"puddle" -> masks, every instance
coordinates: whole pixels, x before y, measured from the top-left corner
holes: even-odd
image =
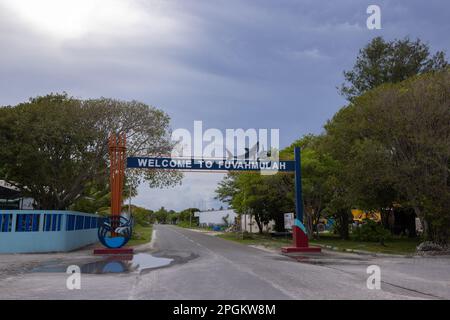
[[[156,257],[150,254],[144,253],[138,253],[133,255],[123,256],[106,257],[102,260],[88,263],[78,263],[74,262],[69,264],[67,263],[63,264],[60,262],[52,262],[38,266],[32,269],[31,272],[40,272],[53,273],[66,272],[68,265],[77,265],[81,268],[81,273],[90,274],[122,273],[134,272],[135,271],[140,272],[169,266],[175,259]]]

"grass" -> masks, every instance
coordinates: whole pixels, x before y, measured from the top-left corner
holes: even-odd
[[[392,240],[386,241],[384,246],[374,242],[365,242],[357,241],[352,239],[348,240],[343,240],[333,235],[321,235],[320,239],[309,241],[313,245],[317,245],[337,247],[340,250],[348,249],[365,251],[377,253],[394,254],[413,254],[420,241],[419,239],[397,238],[393,238]],[[261,245],[270,248],[277,249],[291,244],[292,240],[288,238],[273,238],[269,235],[264,234],[262,235],[258,234],[250,235],[242,240],[242,233],[223,233],[225,234],[218,235],[218,237],[248,245]]]
[[[181,221],[183,222],[178,222],[176,225],[179,227],[191,229],[204,230],[211,230],[214,228],[210,227],[202,227],[198,226],[193,223],[191,225],[189,222]]]
[[[382,245],[376,242],[367,242],[357,241],[352,239],[348,240],[343,240],[331,235],[323,236],[320,239],[311,241],[311,244],[317,244],[330,246],[339,248],[340,249],[347,249],[367,251],[376,253],[395,254],[411,254],[415,253],[417,245],[420,243],[420,239],[414,238],[394,237],[390,240],[386,241],[384,245]]]
[[[292,241],[290,238],[274,238],[269,235],[265,234],[252,234],[254,235],[246,234],[243,239],[242,233],[238,232],[235,233],[231,232],[227,232],[216,236],[224,239],[233,241],[248,245],[261,245],[270,248],[280,248],[283,246],[291,245]]]
[[[136,246],[138,245],[147,243],[151,241],[152,233],[152,225],[148,226],[143,226],[136,224],[134,227],[132,237],[127,244],[127,246]]]
[[[177,223],[177,226],[184,228],[193,228],[191,229],[200,228],[193,223],[192,224],[188,221],[181,221]]]

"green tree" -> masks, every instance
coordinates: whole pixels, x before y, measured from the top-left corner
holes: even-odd
[[[394,201],[405,208],[412,207],[424,224],[427,238],[444,244],[448,239],[450,227],[450,214],[448,210],[450,206],[449,166],[450,152],[450,110],[449,106],[450,90],[450,70],[414,77],[396,84],[387,84],[376,88],[353,100],[351,104],[340,111],[326,127],[331,153],[340,162],[345,181],[354,201],[377,202],[381,206]]]
[[[358,139],[362,133],[358,120],[354,118],[351,108],[347,107],[341,109],[325,126],[326,131],[319,152],[329,155],[334,161],[333,169],[329,177],[329,187],[331,191],[325,212],[335,220],[335,230],[342,239],[349,239],[349,224],[352,219],[351,208],[356,207],[363,209],[378,209],[391,207],[390,197],[386,200],[378,197],[387,193],[392,196],[389,192],[391,189],[388,180],[390,176],[386,168],[384,159],[380,159],[381,153],[377,153],[378,147],[367,139],[362,143]],[[373,172],[375,176],[379,174],[376,179],[368,179],[368,170],[379,170]],[[360,152],[364,150],[369,153]]]
[[[420,40],[412,41],[408,38],[387,42],[381,37],[376,37],[365,47],[361,49],[352,70],[344,72],[346,83],[342,84],[340,91],[343,96],[350,100],[384,83],[397,83],[416,75],[438,70],[444,70],[448,65],[443,52],[439,51],[431,55],[429,46]]]
[[[110,209],[111,198],[111,194],[106,181],[103,181],[103,183],[95,183],[97,184],[88,183],[82,192],[79,198],[71,205],[68,207],[72,210],[89,213],[95,213],[100,211],[104,211],[106,208]]]
[[[151,217],[153,213],[153,211],[145,208],[133,205],[131,207],[131,212],[133,216],[135,223],[142,226],[149,226],[151,221]],[[127,208],[128,210],[128,206],[126,206]]]
[[[163,207],[161,207],[161,208],[153,213],[153,216],[156,221],[161,224],[166,224],[169,220],[169,212]]]
[[[195,213],[201,211],[197,208],[187,208],[189,209],[182,210],[179,214],[179,221],[187,223],[191,223],[194,226],[198,226],[199,222],[199,221],[198,217],[195,217]]]
[[[322,151],[321,146],[323,142],[323,136],[306,135],[281,152],[280,156],[284,158],[293,158],[294,147],[301,147],[302,194],[303,198],[304,214],[304,222],[311,236],[315,230],[317,238],[320,235],[317,226],[321,219],[326,214],[326,210],[332,195],[332,176],[336,170],[336,164],[333,158]],[[289,179],[284,179],[283,182],[288,189],[286,191],[294,200],[294,191],[293,178]]]
[[[266,176],[250,173],[237,173],[231,172],[220,183],[216,190],[217,198],[230,204],[235,211],[239,214],[250,214],[254,217],[260,233],[262,233],[264,228],[271,220],[275,220],[275,226],[276,230],[280,231],[284,229],[283,218],[283,214],[288,208],[292,208],[292,203],[287,194],[277,187],[280,185],[280,177],[276,175],[270,176]]]
[[[255,215],[255,219],[261,231],[263,225],[271,220],[275,220],[275,226],[278,231],[284,230],[284,220],[283,213],[295,211],[294,174],[279,174],[271,176],[263,176],[256,174],[248,174],[230,173],[220,184],[216,191],[220,200],[230,203],[238,213],[251,213]],[[320,145],[323,137],[311,135],[306,135],[280,152],[280,157],[284,159],[293,159],[294,148],[299,145],[302,149],[302,177],[304,216],[305,223],[309,234],[313,236],[313,230],[318,230],[317,225],[324,214],[332,193],[332,175],[336,169],[334,168],[335,164],[332,158],[326,154],[321,152]]]
[[[127,152],[131,155],[143,155],[167,153],[171,148],[169,133],[169,117],[162,111],[136,101],[129,102],[103,98],[99,99],[85,100],[76,99],[65,94],[51,94],[46,96],[33,98],[28,102],[0,108],[0,178],[5,180],[19,187],[25,195],[34,198],[37,203],[37,208],[46,209],[65,209],[78,200],[89,187],[108,182],[108,137],[111,132],[125,133],[127,138]],[[180,175],[174,172],[162,172],[157,170],[137,171],[127,171],[128,178],[138,182],[144,179],[152,186],[170,185],[180,181]]]
[[[172,224],[177,224],[179,219],[179,214],[173,210],[170,210],[168,213],[167,217],[167,221]]]
[[[352,203],[368,210],[377,210],[381,212],[383,224],[387,227],[389,210],[394,203],[401,201],[403,196],[394,186],[395,182],[391,173],[392,168],[388,164],[388,157],[381,143],[370,138],[358,139],[359,136],[364,135],[364,129],[359,126],[358,119],[350,119],[353,115],[350,108],[343,108],[334,118],[332,125],[327,125],[329,148],[334,149],[333,155],[337,157],[342,168],[337,173],[338,178],[336,186],[337,196],[332,203],[349,205]],[[375,37],[367,46],[360,50],[358,57],[352,70],[343,72],[346,82],[341,87],[340,91],[350,102],[366,92],[386,83],[397,83],[420,74],[445,70],[448,66],[444,53],[439,51],[432,55],[429,46],[420,40],[412,41],[408,38],[387,42],[380,37]],[[343,131],[351,132],[356,141],[338,134],[340,125],[348,127]],[[341,208],[344,220],[348,217],[347,209]],[[367,170],[373,171],[371,177],[367,174]],[[409,235],[415,235],[414,229]]]

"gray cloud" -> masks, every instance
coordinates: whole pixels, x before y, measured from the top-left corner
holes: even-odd
[[[165,110],[172,118],[173,127],[192,128],[194,120],[203,120],[205,127],[224,128],[280,128],[281,145],[285,146],[305,133],[322,131],[322,126],[345,102],[335,89],[342,81],[342,70],[351,68],[359,49],[374,37],[380,35],[390,39],[408,36],[428,41],[434,50],[448,50],[450,27],[448,16],[450,5],[447,1],[395,0],[376,1],[382,10],[382,30],[372,31],[366,29],[366,7],[374,1],[359,0],[323,1],[266,0],[256,1],[219,0],[213,1],[179,0],[68,1],[70,10],[65,17],[62,1],[48,0],[39,1],[40,7],[21,7],[18,1],[0,0],[0,105],[14,104],[36,95],[64,91],[82,98],[105,96],[124,99],[137,99]],[[187,178],[179,193],[189,194],[189,200],[183,200],[188,207],[192,199],[202,199],[204,190]],[[141,192],[157,203],[170,203],[170,190],[159,194],[155,201],[144,187]],[[216,179],[211,179],[208,189],[214,189]]]

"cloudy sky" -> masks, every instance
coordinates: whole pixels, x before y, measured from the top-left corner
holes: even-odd
[[[388,0],[384,1],[338,0],[240,0],[0,0],[0,105],[13,105],[34,96],[63,91],[80,98],[109,97],[124,99],[136,99],[164,110],[172,117],[172,128],[192,129],[194,120],[202,120],[205,128],[280,128],[280,144],[284,147],[303,134],[320,132],[323,125],[345,102],[335,89],[343,80],[342,71],[351,68],[359,49],[374,37],[380,35],[387,39],[417,37],[429,43],[433,50],[450,51],[450,2],[446,0]],[[143,185],[133,202],[154,209],[163,206],[177,210],[192,206],[207,208],[220,206],[214,199],[214,190],[222,174],[186,174],[182,187],[166,190],[151,190]],[[382,30],[368,30],[366,26],[367,8],[371,4],[380,5],[382,12]]]

